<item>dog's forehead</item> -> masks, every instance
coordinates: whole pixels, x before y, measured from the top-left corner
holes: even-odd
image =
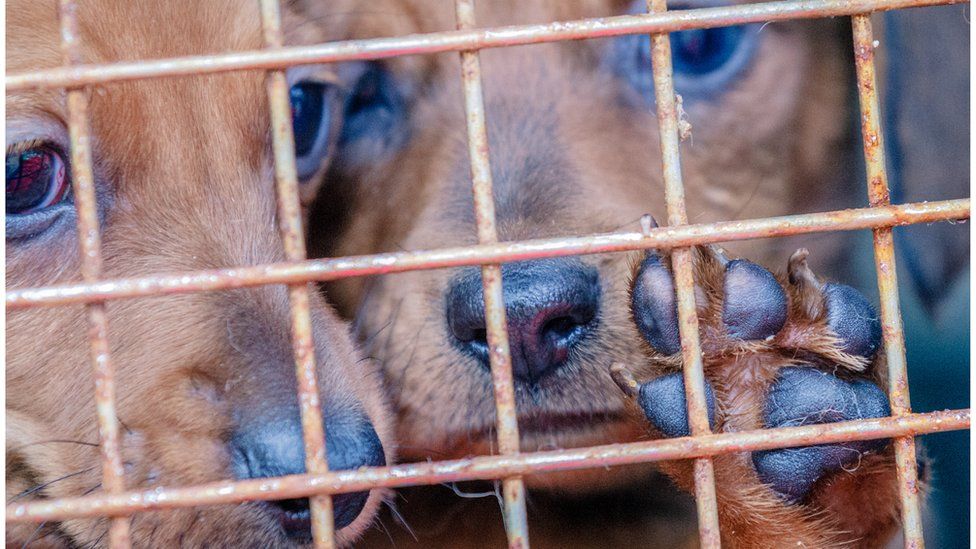
[[[261,22],[256,2],[238,2],[231,0],[169,0],[162,2],[151,0],[90,0],[78,3],[76,12],[83,60],[87,63],[100,63],[259,49],[262,44]],[[11,0],[7,5],[7,69],[26,70],[56,66],[60,64],[58,9],[55,0]]]

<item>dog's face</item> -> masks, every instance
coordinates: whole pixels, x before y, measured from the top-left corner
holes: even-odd
[[[284,259],[276,221],[267,99],[260,71],[201,77],[163,79],[98,86],[90,96],[91,129],[105,277],[138,277],[157,273],[267,263]],[[108,304],[110,354],[117,373],[118,408],[127,487],[182,486],[221,479],[265,477],[303,472],[304,466],[286,288],[278,286],[112,302]],[[86,495],[101,489],[86,310],[83,306],[7,311],[7,501]],[[65,95],[62,91],[30,91],[7,94],[6,285],[15,288],[79,281],[78,244],[70,184]],[[79,15],[84,61],[90,63],[248,50],[262,47],[257,3],[189,1],[80,2]],[[346,469],[392,460],[391,421],[379,395],[380,378],[356,351],[346,327],[321,298],[313,296],[311,316],[331,468]],[[132,522],[133,543],[142,546],[286,546],[309,538],[304,500],[177,510],[137,515]],[[332,142],[334,102],[327,74],[304,67],[290,73],[303,197],[307,202],[317,192],[314,174],[326,164]],[[61,65],[55,1],[24,1],[7,4],[7,67],[13,73]],[[80,546],[104,542],[106,520],[70,520],[60,524],[14,525],[8,528],[8,544],[41,537],[53,545]],[[369,524],[384,494],[375,492],[334,497],[340,543],[353,539]],[[323,40],[314,27],[287,13],[288,42]]]
[[[636,229],[642,213],[666,220],[648,37],[631,37],[486,50],[481,55],[499,237],[510,240]],[[681,152],[690,220],[697,222],[779,215],[811,201],[818,181],[812,169],[832,146],[844,122],[842,114],[828,121],[810,115],[844,105],[843,84],[817,76],[832,68],[837,56],[808,24],[771,24],[684,32],[672,36],[676,88],[693,131]],[[348,118],[332,172],[342,208],[333,199],[322,205],[321,217],[334,220],[346,215],[339,232],[324,224],[326,253],[337,255],[473,244],[475,232],[458,54],[443,54],[434,58],[399,60],[372,65],[370,81]],[[606,371],[615,360],[640,371],[648,363],[630,316],[628,284],[635,257],[618,254],[515,264],[503,266],[522,448],[527,451],[633,440],[645,432]],[[478,269],[398,274],[369,281],[349,280],[332,286],[331,293],[357,320],[371,355],[380,359],[398,414],[401,451],[414,459],[490,452],[495,422]],[[479,26],[575,19],[643,11],[644,2],[479,2]],[[450,29],[454,22],[450,8],[431,2],[399,0],[361,15],[355,33],[371,35]],[[738,250],[764,257],[745,245]]]

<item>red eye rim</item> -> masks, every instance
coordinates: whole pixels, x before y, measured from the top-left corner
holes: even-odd
[[[5,212],[9,215],[29,215],[57,205],[64,201],[70,192],[70,181],[67,163],[64,155],[60,148],[49,144],[40,144],[26,147],[19,151],[8,151],[8,156],[15,154],[20,155],[21,159],[29,153],[35,153],[38,161],[49,161],[52,166],[43,168],[50,173],[48,187],[43,197],[36,205],[18,212]],[[18,166],[19,171],[24,166]]]

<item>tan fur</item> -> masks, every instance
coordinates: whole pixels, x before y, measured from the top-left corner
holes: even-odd
[[[624,86],[599,66],[610,41],[594,40],[487,50],[481,54],[500,240],[586,234],[637,227],[642,213],[666,220],[656,119],[651,107],[636,108],[620,100]],[[711,100],[683,102],[694,131],[682,148],[682,166],[690,221],[699,222],[771,216],[822,209],[839,201],[833,182],[846,121],[849,69],[843,60],[843,35],[834,21],[777,23],[764,27],[755,60],[731,88]],[[420,90],[410,104],[409,143],[394,155],[363,168],[346,169],[340,160],[329,182],[335,192],[318,209],[319,251],[332,256],[474,244],[475,236],[458,57],[453,54],[383,61],[400,81]],[[453,272],[444,270],[340,281],[326,289],[347,315],[354,316],[371,355],[379,360],[397,412],[401,455],[410,460],[454,458],[493,452],[494,409],[488,374],[451,346],[444,320],[444,294]],[[627,364],[642,381],[677,366],[676,359],[653,358],[633,327],[629,309],[629,283],[637,254],[583,256],[582,262],[598,267],[602,292],[599,335],[534,392],[516,387],[522,450],[531,451],[647,439],[647,423],[611,380],[606,369],[613,361]],[[864,508],[841,505],[827,513],[784,505],[759,484],[745,455],[732,455],[716,460],[724,538],[730,546],[836,545],[860,539],[869,527],[851,522]],[[714,331],[714,303],[701,314],[710,375],[731,403],[728,429],[757,427],[762,394],[776,370],[761,346],[739,350],[757,353],[745,379],[737,379],[735,357],[724,334]],[[449,3],[415,0],[386,0],[348,13],[350,38],[371,37],[452,29],[454,15]],[[479,1],[478,26],[567,20],[624,13],[629,1]],[[530,487],[577,495],[625,488],[652,474],[649,466],[527,476]],[[638,527],[616,523],[587,523],[590,534],[549,528],[530,504],[533,532],[542,531],[542,546],[602,546],[610,532],[633,534],[640,544],[655,545]],[[803,347],[856,368],[856,359],[839,355],[820,318],[792,322],[773,346]],[[470,532],[458,527],[437,538],[415,524],[419,546],[478,546],[494,503],[489,498]],[[788,239],[732,244],[729,249],[769,266],[782,263],[796,245]],[[874,535],[891,527],[891,501],[883,483],[869,484],[884,504]],[[412,513],[407,500],[404,512],[426,526],[446,511],[431,503]],[[831,238],[811,238],[818,259],[828,263],[837,246]],[[662,466],[686,490],[691,489],[688,463]],[[877,471],[890,472],[890,457],[880,460]],[[685,513],[672,522],[686,526],[692,519]]]
[[[280,261],[283,257],[276,224],[266,95],[260,71],[191,78],[171,78],[96,86],[91,96],[91,124],[102,229],[104,277],[127,277]],[[265,401],[295,399],[286,288],[272,287],[119,301],[108,303],[110,353],[117,372],[118,408],[127,487],[179,486],[230,478],[226,443],[233,407],[247,405],[240,395],[251,394]],[[75,306],[6,312],[7,501],[76,496],[100,490],[100,473],[85,309]],[[255,49],[262,46],[257,3],[213,0],[80,1],[78,10],[85,63],[94,63]],[[269,514],[257,503],[139,514],[131,521],[133,546],[273,546],[286,544]],[[391,423],[370,363],[361,361],[347,328],[321,298],[314,297],[312,320],[323,400],[339,406],[363,406],[393,458]],[[7,289],[72,282],[80,279],[73,213],[61,224],[27,243],[7,242]],[[61,64],[54,0],[7,2],[7,71],[12,74]],[[64,128],[66,116],[63,92],[11,92],[7,96],[8,147],[41,127]],[[106,520],[69,520],[59,524],[8,524],[7,545],[87,546],[105,544]],[[384,494],[375,490],[359,519],[338,534],[341,544],[355,539],[370,524]],[[290,43],[320,40],[329,31],[303,24],[290,11],[285,18]],[[302,189],[307,202],[315,194],[314,184]]]

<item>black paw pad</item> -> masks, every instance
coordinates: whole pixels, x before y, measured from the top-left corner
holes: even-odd
[[[755,340],[764,339],[776,334],[781,330],[787,319],[787,297],[781,286],[770,272],[756,264],[745,260],[732,260],[726,267],[724,287],[723,321],[730,336],[741,340]]]
[[[670,438],[686,436],[690,435],[684,384],[682,373],[673,373],[656,378],[640,386],[638,396],[638,402],[650,422],[666,436]],[[705,385],[705,393],[709,423],[710,427],[714,428],[714,392],[710,384],[706,380]]]
[[[784,368],[768,394],[764,414],[764,422],[768,428],[828,423],[840,421],[889,416],[890,410],[887,397],[879,387],[867,381],[848,382],[813,368]],[[846,468],[856,467],[862,454],[883,449],[889,442],[883,439],[762,451],[753,453],[753,463],[761,480],[792,502],[800,501],[807,495],[816,481],[824,475]]]
[[[632,310],[636,324],[646,341],[658,352],[665,355],[671,355],[681,351],[675,294],[672,276],[657,254],[648,253],[641,265],[636,278],[632,295]]]
[[[861,293],[849,286],[835,283],[826,283],[822,289],[826,305],[828,327],[841,338],[844,352],[865,357],[871,357],[881,345],[881,327],[879,318],[874,308]]]

